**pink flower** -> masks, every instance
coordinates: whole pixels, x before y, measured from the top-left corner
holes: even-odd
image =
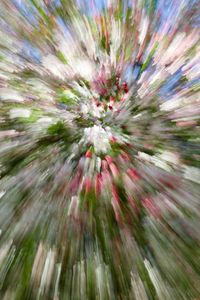
[[[101,164],[102,168],[102,170],[107,170],[108,166],[108,164],[106,160],[102,160]]]
[[[131,196],[128,196],[128,201],[129,203],[136,213],[138,213],[138,208],[135,202]]]
[[[160,210],[159,208],[151,198],[146,198],[142,200],[143,205],[147,210],[151,214],[156,218],[159,218],[160,216]]]
[[[113,161],[112,157],[108,155],[105,156],[105,160],[106,160],[108,164],[111,164]]]
[[[140,179],[140,175],[138,174],[137,170],[136,170],[132,168],[128,168],[127,173],[129,176],[130,177],[135,180],[136,180]]]
[[[98,196],[99,195],[101,191],[102,181],[102,176],[99,172],[97,175],[96,173],[95,183],[96,195]]]
[[[128,93],[128,86],[126,82],[125,82],[122,84],[124,92],[127,93]]]
[[[87,150],[86,155],[85,153],[85,157],[90,158],[92,157],[92,151],[91,150]]]
[[[117,140],[113,135],[110,140],[110,143],[114,143],[118,141]]]
[[[130,157],[129,156],[126,152],[122,151],[120,155],[122,158],[122,159],[126,161],[130,161]]]
[[[112,173],[113,177],[117,177],[119,175],[119,171],[115,164],[113,163],[112,162],[109,166]]]
[[[88,176],[85,180],[85,187],[86,193],[89,193],[92,189],[92,182],[90,178]]]
[[[117,202],[119,206],[120,204],[120,197],[119,197],[117,189],[115,185],[113,183],[112,186],[112,193],[113,197],[116,202],[116,204]]]

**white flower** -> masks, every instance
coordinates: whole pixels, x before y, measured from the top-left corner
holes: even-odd
[[[82,77],[87,79],[88,80],[92,80],[92,79],[94,75],[94,67],[90,61],[86,60],[81,60],[77,61],[75,66],[75,71],[81,75],[79,76],[83,76]]]
[[[55,76],[58,77],[63,80],[65,79],[66,67],[64,64],[62,64],[56,56],[50,54],[44,57],[43,58],[43,66]]]
[[[184,166],[184,177],[189,180],[197,183],[200,184],[200,170],[198,168],[194,167]]]
[[[37,123],[40,124],[47,124],[47,126],[52,123],[53,123],[53,119],[49,117],[43,117],[39,119],[38,119]]]
[[[141,19],[140,29],[139,40],[140,44],[142,44],[144,40],[147,33],[147,32],[149,21],[147,16],[143,16],[145,17]]]
[[[8,100],[12,100],[14,102],[24,102],[24,98],[18,91],[6,88],[5,89],[1,89],[1,99],[5,101]]]
[[[89,112],[89,108],[86,104],[82,104],[81,107],[81,111],[83,114],[87,114]]]
[[[0,191],[0,199],[5,195],[6,191],[5,190],[1,190],[3,191]]]
[[[102,152],[106,152],[110,149],[110,145],[109,141],[110,137],[110,133],[105,130],[100,126],[95,125],[92,127],[86,128],[85,127],[83,140],[84,140],[93,144],[94,148],[97,153]]]
[[[11,120],[13,118],[23,117],[24,118],[29,118],[31,114],[31,111],[28,109],[18,108],[14,108],[16,109],[11,109],[10,112],[10,116]]]

